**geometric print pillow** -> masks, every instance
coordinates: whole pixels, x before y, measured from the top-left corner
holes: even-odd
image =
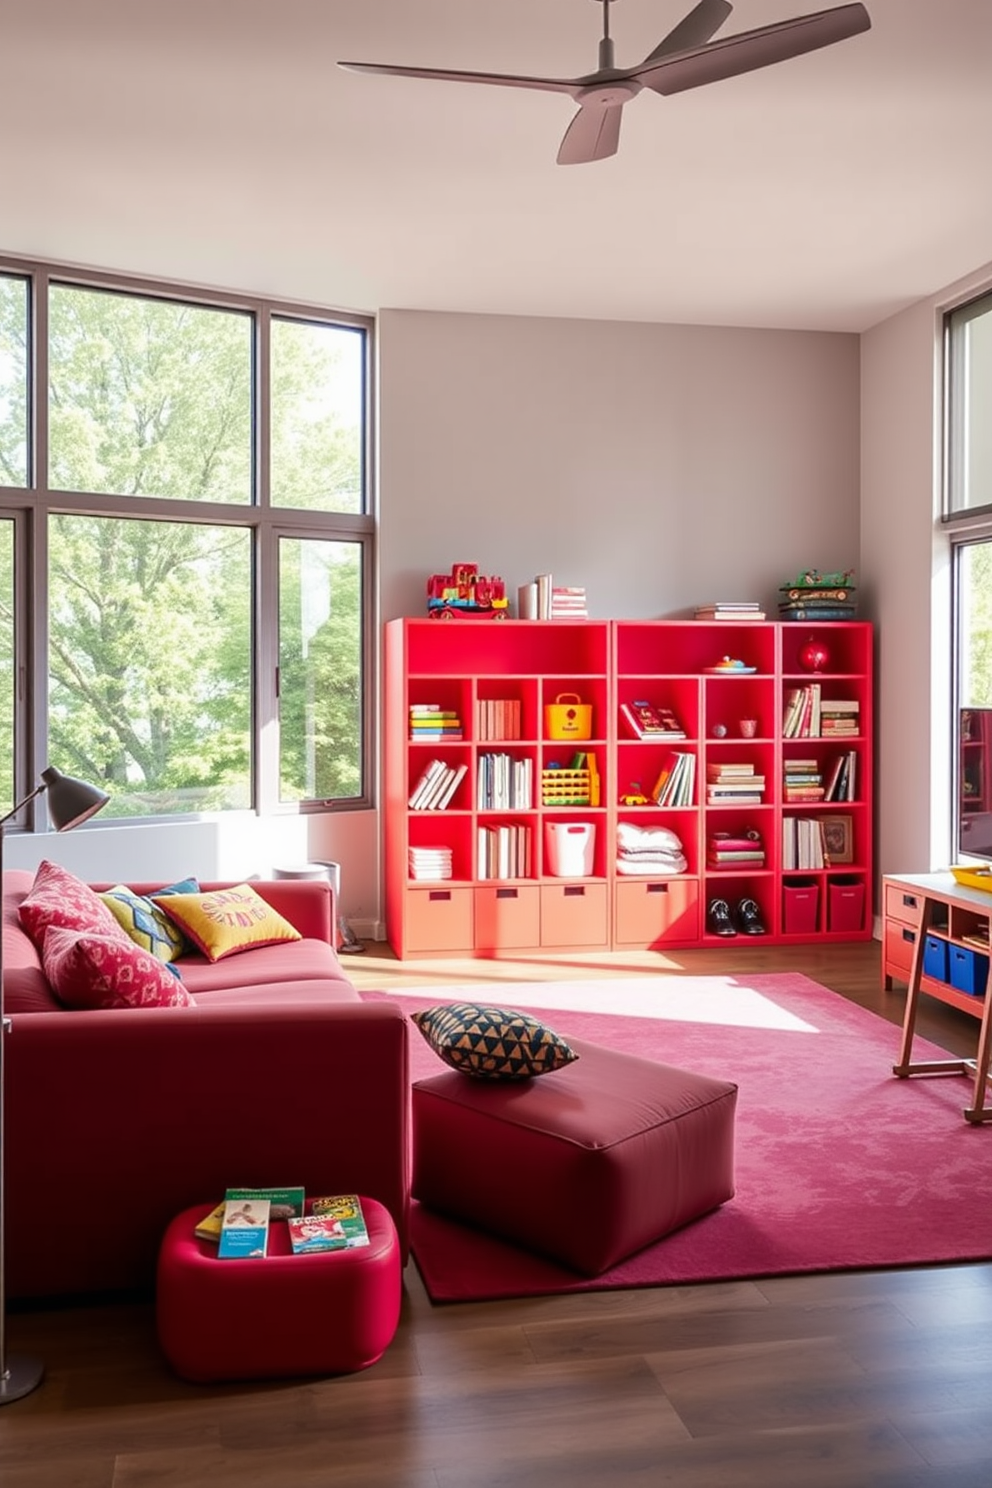
[[[530,1014],[489,1005],[463,1002],[432,1007],[411,1015],[412,1020],[434,1051],[452,1068],[476,1078],[495,1080],[517,1080],[541,1075],[562,1067],[579,1057],[561,1037]]]
[[[186,941],[182,932],[161,908],[149,898],[135,893],[125,885],[117,885],[99,896],[119,924],[134,943],[164,963],[170,963],[186,950]]]
[[[115,934],[107,936],[52,925],[46,932],[42,957],[45,974],[56,996],[67,1007],[81,1009],[161,1007],[185,1007],[193,1005],[194,1001],[187,989],[157,957],[134,944],[115,927]]]

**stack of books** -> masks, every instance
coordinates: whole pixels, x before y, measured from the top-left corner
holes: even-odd
[[[820,715],[820,732],[822,736],[850,735],[855,736],[860,732],[860,716],[859,701],[852,699],[824,699],[821,704]]]
[[[793,583],[780,586],[781,599],[778,606],[781,619],[790,621],[841,620],[856,619],[857,603],[852,573],[848,571],[822,575],[815,570],[810,570]]]
[[[417,846],[411,845],[408,849],[408,859],[410,878],[419,881],[442,881],[452,878],[452,849],[446,846]]]
[[[718,601],[695,608],[695,618],[700,620],[762,621],[767,617],[758,602],[742,601]]]
[[[749,868],[765,866],[765,850],[758,832],[735,836],[728,833],[714,833],[708,841],[708,865],[712,867],[722,867],[731,868],[738,867]]]
[[[585,587],[579,586],[551,586],[550,618],[555,619],[584,618],[588,617]]]
[[[826,798],[821,770],[818,760],[812,759],[786,759],[783,765],[783,799],[786,803],[816,801]]]
[[[439,741],[448,740],[457,741],[463,738],[462,725],[458,711],[445,709],[438,704],[423,703],[411,705],[409,711],[410,737],[412,741]]]
[[[752,763],[725,763],[707,766],[707,805],[759,804],[764,800],[765,776],[757,773]]]
[[[467,773],[467,764],[449,765],[435,758],[424,770],[414,787],[407,804],[412,810],[439,810],[445,808],[450,802],[458,785]]]

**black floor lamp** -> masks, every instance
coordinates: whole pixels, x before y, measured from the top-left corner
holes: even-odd
[[[6,1142],[6,1126],[4,1102],[4,1072],[6,1035],[11,1024],[3,1014],[3,982],[2,941],[0,941],[0,1405],[10,1403],[28,1394],[38,1386],[45,1370],[41,1359],[29,1356],[8,1356],[6,1350],[6,1313],[4,1233],[5,1229],[4,1184],[4,1150]],[[2,877],[4,824],[34,798],[47,790],[49,815],[52,826],[59,832],[70,830],[90,818],[108,802],[109,796],[97,787],[60,773],[56,768],[48,767],[42,772],[41,783],[0,819],[0,877]]]

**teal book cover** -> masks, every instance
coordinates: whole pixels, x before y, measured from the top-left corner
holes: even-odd
[[[226,1200],[218,1248],[218,1258],[248,1258],[266,1256],[267,1249],[270,1209],[270,1201],[266,1198],[250,1198],[246,1199],[230,1199]]]

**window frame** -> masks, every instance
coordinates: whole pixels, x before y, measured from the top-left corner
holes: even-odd
[[[236,292],[221,291],[123,273],[85,269],[0,253],[0,274],[28,280],[29,346],[27,362],[27,485],[23,488],[0,485],[0,511],[15,522],[15,663],[18,680],[14,735],[14,800],[26,795],[48,762],[47,693],[48,618],[48,518],[55,515],[116,517],[249,528],[252,535],[252,605],[250,815],[290,815],[374,809],[376,784],[374,740],[376,574],[375,449],[375,320],[374,316]],[[52,285],[94,289],[249,315],[253,328],[251,380],[252,493],[248,504],[54,490],[48,487],[48,297]],[[360,658],[364,699],[359,744],[361,792],[353,798],[280,801],[278,722],[278,544],[283,536],[354,542],[360,547],[362,582]],[[361,451],[362,510],[358,513],[323,512],[271,505],[269,470],[270,325],[273,319],[331,325],[361,331],[364,343]],[[120,825],[190,820],[204,813],[123,818]],[[36,801],[8,826],[40,826]]]
[[[992,286],[987,286],[944,308],[942,324],[941,455],[940,523],[947,541],[950,571],[949,735],[951,743],[951,767],[949,772],[951,841],[951,853],[957,857],[962,839],[961,780],[962,741],[961,734],[961,708],[967,705],[962,695],[963,660],[968,638],[964,633],[962,568],[967,550],[979,545],[992,545],[992,501],[981,505],[955,504],[961,455],[957,399],[971,400],[970,368],[955,341],[955,330],[981,316],[992,316]]]
[[[942,357],[942,388],[941,522],[950,529],[992,521],[992,489],[989,501],[982,504],[959,503],[955,499],[959,492],[959,468],[962,454],[957,405],[959,395],[968,403],[970,371],[955,335],[957,328],[988,315],[992,327],[992,288],[987,288],[945,309],[943,316]]]
[[[968,550],[981,546],[992,548],[992,513],[984,521],[961,524],[950,536],[951,612],[950,638],[951,642],[950,693],[952,753],[950,776],[951,793],[951,847],[955,858],[961,853],[968,854],[962,845],[962,789],[961,766],[962,756],[961,719],[962,709],[973,704],[963,696],[963,653],[968,643],[962,612],[965,588],[962,579],[962,566]]]

